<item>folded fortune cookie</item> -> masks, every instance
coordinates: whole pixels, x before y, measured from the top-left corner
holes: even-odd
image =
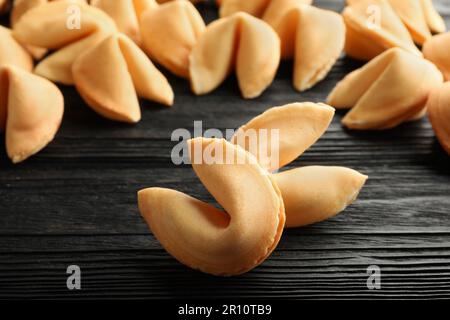
[[[15,25],[13,29],[13,34],[21,43],[48,49],[57,50],[41,61],[36,67],[35,73],[51,80],[51,81],[69,85],[73,85],[73,80],[71,68],[73,62],[83,51],[99,42],[109,35],[118,32],[113,20],[106,14],[102,11],[81,1],[59,0],[46,3],[36,7],[26,12]],[[75,13],[72,13],[68,21],[67,11],[73,9]],[[75,24],[69,28],[67,23],[73,23]]]
[[[167,80],[133,41],[123,34],[116,34],[110,36],[86,51],[75,60],[72,67],[74,82],[79,92],[90,107],[100,114],[112,120],[134,123],[140,121],[141,115],[138,96],[169,106],[173,104],[174,95],[171,87]]]
[[[330,124],[334,115],[334,109],[326,104],[305,102],[303,103],[294,103],[278,107],[273,107],[251,120],[240,128],[233,137],[231,142],[239,145],[254,155],[262,167],[271,172],[287,165],[299,157],[317,141],[324,133]],[[281,192],[285,207],[286,217],[286,227],[291,228],[304,226],[326,220],[345,210],[347,206],[354,202],[368,177],[352,169],[339,167],[309,166],[289,170],[273,174],[274,180]],[[264,129],[267,133],[278,129],[278,139],[274,145],[271,135],[262,134]],[[275,154],[279,161],[268,163],[266,159],[273,160]],[[254,138],[251,144],[247,138]],[[255,151],[255,146],[259,146]]]
[[[263,19],[272,26],[279,36],[281,41],[281,57],[284,59],[295,59],[293,83],[295,88],[299,91],[304,91],[312,87],[317,83],[325,78],[328,73],[339,57],[344,47],[346,30],[344,22],[340,14],[332,11],[321,9],[308,5],[303,4],[296,0],[272,0],[264,13]]]
[[[116,23],[118,30],[129,37],[139,45],[141,44],[141,37],[139,23],[142,13],[149,9],[157,6],[156,0],[91,0],[90,4],[102,10],[112,17]]]
[[[450,32],[442,34],[433,36],[432,38],[426,41],[424,45],[422,50],[425,58],[429,60],[435,64],[441,71],[444,75],[446,81],[450,81]]]
[[[410,0],[406,1],[402,0],[388,0],[405,25],[408,29],[415,42],[420,45],[423,45],[425,41],[431,37],[433,33],[443,33],[446,29],[445,23],[443,19],[435,9],[432,3],[432,0]]]
[[[0,25],[0,65],[12,65],[25,69],[23,70],[31,71],[33,68],[33,60],[31,56],[26,49],[17,42],[13,37],[10,30]]]
[[[406,121],[416,118],[425,107],[430,91],[443,82],[443,77],[440,71],[430,62],[414,54],[399,48],[392,48],[374,59],[361,68],[352,72],[339,82],[328,97],[328,103],[336,108],[343,109],[352,108],[343,119],[342,123],[350,129],[367,130],[378,130],[392,128]]]
[[[201,16],[195,7],[190,2],[184,1],[172,1],[159,6],[154,6],[145,11],[141,16],[140,25],[143,49],[152,59],[162,65],[176,75],[185,78],[189,78],[189,56],[198,39],[205,29],[205,24]]]
[[[139,191],[138,196],[139,209],[154,235],[166,250],[179,261],[195,269],[216,275],[236,275],[249,271],[264,261],[275,248],[281,236],[286,221],[286,227],[298,227],[325,220],[338,213],[355,200],[368,177],[350,169],[337,167],[304,167],[272,175],[261,164],[261,156],[245,144],[240,144],[239,136],[255,131],[257,138],[260,131],[278,129],[280,134],[279,152],[282,159],[278,167],[293,159],[294,155],[303,153],[305,149],[321,136],[333,117],[334,109],[323,104],[305,103],[295,103],[284,106],[272,108],[240,128],[230,144],[224,140],[198,138],[188,141],[189,153],[192,165],[200,180],[225,211],[174,190],[161,188],[150,188]],[[252,141],[261,146],[265,141]]]
[[[10,16],[11,25],[13,28],[23,15],[30,10],[36,7],[46,3],[50,1],[61,1],[59,0],[13,0],[13,6],[11,12],[11,18]],[[24,44],[25,47],[35,59],[40,60],[48,52],[45,48],[41,48],[36,46],[28,45]],[[78,1],[86,3],[86,0],[72,0],[72,5],[77,3],[74,1]]]
[[[195,94],[200,95],[209,93],[219,86],[226,78],[232,70],[236,70],[237,77],[242,96],[249,99],[257,97],[271,84],[275,76],[280,60],[280,40],[275,31],[266,23],[246,13],[241,12],[215,21],[208,25],[205,31],[200,37],[190,56],[190,76],[192,89]]]
[[[215,275],[236,275],[244,273],[256,267],[268,257],[279,242],[285,222],[285,212],[280,192],[270,176],[252,159],[252,155],[238,146],[229,143],[222,139],[210,139],[198,138],[188,141],[191,157],[195,149],[199,148],[203,160],[191,165],[202,183],[225,211],[220,210],[211,205],[174,190],[159,188],[150,188],[142,190],[138,193],[139,210],[153,233],[165,249],[180,262],[195,269]],[[243,159],[243,163],[216,163],[208,164],[203,155],[207,148],[219,149],[225,159],[229,153]]]
[[[10,65],[2,65],[0,68],[0,131],[5,131],[7,153],[14,164],[23,161],[43,149],[54,137],[60,125],[64,110],[64,100],[62,95],[58,88],[51,82],[18,67]]]
[[[395,47],[402,48],[421,57],[421,53],[417,48],[407,28],[391,5],[388,0],[353,0],[348,2],[349,5],[345,8],[342,14],[347,28],[345,50],[348,55],[354,58],[364,60],[370,60],[388,49]]]

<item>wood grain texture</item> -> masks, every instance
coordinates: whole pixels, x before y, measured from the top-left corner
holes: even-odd
[[[264,264],[248,274],[234,278],[216,278],[193,271],[179,264],[164,251],[149,232],[137,209],[136,191],[151,186],[174,188],[204,200],[213,201],[189,166],[174,166],[170,159],[171,148],[177,143],[170,140],[171,132],[177,128],[193,129],[193,120],[202,120],[205,128],[235,128],[270,107],[296,101],[323,101],[336,82],[362,63],[343,57],[333,68],[327,79],[305,93],[296,93],[291,84],[292,62],[283,62],[273,85],[258,99],[249,101],[241,99],[235,78],[231,78],[212,94],[201,97],[193,96],[186,81],[167,74],[176,94],[176,104],[171,108],[160,107],[146,101],[142,101],[143,119],[139,124],[132,126],[111,122],[98,116],[86,106],[73,88],[62,87],[67,105],[62,127],[55,140],[45,150],[21,165],[14,166],[7,160],[3,141],[0,145],[0,298],[220,298],[227,297],[344,299],[349,298],[450,298],[450,160],[439,146],[427,120],[409,123],[385,132],[354,133],[344,130],[339,123],[344,114],[338,113],[325,136],[290,167],[309,165],[333,165],[348,166],[371,176],[357,202],[340,215],[326,222],[305,228],[286,231],[278,248]],[[77,263],[82,269],[82,291],[71,292],[66,289],[66,266]],[[382,268],[382,290],[371,291],[366,288],[366,268],[374,263]],[[210,21],[217,16],[213,3],[198,6],[206,20]],[[343,1],[322,0],[314,2],[321,7],[341,11]],[[447,0],[434,1],[450,23],[450,5]]]

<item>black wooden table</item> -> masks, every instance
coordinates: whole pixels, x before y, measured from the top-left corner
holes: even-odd
[[[188,165],[179,167],[172,164],[169,152],[176,143],[170,140],[171,132],[178,127],[192,129],[194,120],[202,120],[205,128],[235,128],[270,107],[296,101],[323,101],[338,80],[362,64],[343,57],[334,67],[327,79],[311,90],[301,94],[291,87],[292,63],[282,63],[275,82],[260,98],[250,101],[242,100],[234,77],[210,95],[197,97],[191,94],[188,82],[167,74],[177,96],[174,108],[164,108],[142,101],[143,119],[135,126],[120,124],[103,119],[86,106],[72,87],[62,87],[66,101],[66,110],[62,127],[55,140],[42,152],[20,165],[13,166],[7,159],[2,141],[0,151],[0,298],[216,298],[221,297],[294,298],[450,298],[450,159],[439,146],[427,120],[406,124],[386,132],[348,132],[339,125],[343,113],[338,113],[324,137],[291,166],[320,165],[336,165],[354,168],[370,176],[357,202],[340,215],[326,222],[302,229],[287,230],[273,255],[258,268],[242,276],[231,278],[217,278],[188,269],[168,255],[149,232],[137,209],[136,193],[139,189],[151,186],[175,188],[207,201],[213,201]],[[69,291],[66,286],[66,268],[73,264],[81,266],[82,291]],[[366,285],[368,265],[379,265],[382,273],[380,290],[369,290]],[[207,21],[217,18],[216,9],[211,3],[198,6]],[[342,1],[316,1],[317,6],[339,10],[343,7]],[[450,23],[450,4],[447,0],[435,1]]]

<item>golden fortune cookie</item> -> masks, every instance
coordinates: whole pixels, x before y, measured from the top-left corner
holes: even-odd
[[[63,116],[64,108],[64,100],[60,91],[54,84],[47,80],[31,73],[21,68],[11,65],[0,65],[0,131],[5,131],[7,154],[13,163],[19,163],[43,149],[48,143],[52,141],[59,127]]]
[[[354,71],[337,84],[328,97],[328,104],[338,109],[351,109],[342,120],[343,125],[351,129],[362,130],[379,130],[392,128],[406,121],[416,118],[424,110],[430,91],[443,82],[443,76],[434,64],[414,54],[399,48],[392,48],[374,59],[361,68]]]
[[[190,72],[191,86],[194,93],[198,95],[206,94],[217,88],[233,70],[235,70],[241,92],[243,97],[249,99],[257,97],[271,84],[275,76],[280,60],[280,40],[275,31],[266,23],[246,13],[241,12],[215,21],[208,25],[205,31],[200,37],[190,56]]]
[[[429,60],[435,64],[439,68],[443,74],[446,81],[450,81],[450,32],[442,34],[433,36],[432,38],[426,41],[424,45],[422,50],[425,58]]]
[[[61,1],[59,0],[14,0],[13,2],[13,6],[11,12],[11,25],[14,26],[23,15],[30,10],[34,8],[43,4],[45,4],[52,1]],[[84,0],[73,0],[72,3],[78,2],[78,1],[86,3],[88,1]]]
[[[25,13],[34,8],[41,5],[49,2],[50,1],[61,1],[59,0],[14,0],[10,18],[11,24],[13,28],[17,22]],[[35,59],[39,60],[47,54],[48,50],[36,46],[28,45],[24,45],[25,47]],[[86,0],[75,0],[71,3],[74,4],[74,1],[81,1],[86,3]]]
[[[362,60],[370,60],[385,51],[391,48],[396,47],[402,48],[421,57],[421,53],[415,45],[411,35],[401,19],[390,4],[388,0],[354,0],[348,1],[349,5],[344,10],[342,14],[347,28],[345,50],[348,55],[354,58]]]
[[[129,37],[139,45],[141,44],[141,37],[139,23],[142,13],[148,9],[158,6],[156,0],[91,0],[90,4],[106,12],[115,22],[119,31],[123,33]]]
[[[341,15],[335,12],[318,8],[308,5],[303,4],[296,0],[272,0],[264,13],[263,19],[272,26],[279,36],[281,41],[281,55],[282,59],[294,59],[294,72],[293,83],[295,88],[299,91],[304,91],[311,88],[320,81],[324,79],[340,56],[345,44],[345,40],[346,28]]]
[[[173,104],[174,94],[170,85],[165,77],[153,64],[145,54],[133,41],[123,34],[118,34],[110,36],[86,51],[75,60],[72,67],[73,76],[76,88],[89,106],[105,117],[113,120],[132,123],[138,122],[141,118],[140,107],[138,97],[140,97],[169,106]]]
[[[10,29],[0,26],[0,65],[13,65],[21,68],[28,71],[32,71],[33,67],[33,60],[31,56],[25,48],[16,41],[13,37]]]
[[[227,276],[242,274],[254,268],[263,262],[275,248],[279,241],[283,230],[285,219],[284,207],[280,192],[270,175],[258,165],[253,156],[241,148],[222,139],[211,139],[198,138],[187,141],[192,158],[195,148],[200,148],[202,162],[192,163],[193,169],[202,183],[224,210],[220,210],[209,204],[177,191],[169,189],[153,188],[141,190],[138,194],[139,209],[154,235],[166,250],[180,262],[194,269],[215,275]],[[207,148],[219,152],[226,158],[231,154],[244,160],[241,164],[236,161],[230,163],[208,162],[205,155]]]
[[[343,211],[356,200],[360,191],[364,185],[368,177],[352,169],[343,167],[317,166],[308,166],[285,171],[273,175],[275,181],[281,192],[285,207],[286,217],[286,227],[289,228],[301,227],[324,221],[333,217]]]
[[[265,150],[263,155],[258,154],[258,148],[255,153],[251,151],[258,160],[261,166],[270,172],[272,172],[290,163],[296,159],[314,144],[325,132],[329,126],[333,118],[335,111],[332,107],[319,103],[303,102],[305,103],[294,103],[272,108],[252,119],[247,123],[239,128],[231,140],[232,143],[237,144],[248,151],[251,146],[245,138],[248,133],[253,133],[255,137],[251,137],[256,145],[266,144],[269,150]],[[271,135],[267,135],[266,141],[259,141],[266,137],[265,133],[260,130],[265,130],[269,132],[273,130],[278,130],[278,140],[275,145],[276,150],[271,150],[272,146]],[[278,161],[274,163],[266,161],[272,158],[272,154],[278,152]]]
[[[283,206],[290,209],[286,213],[286,227],[297,227],[325,220],[338,213],[355,200],[367,177],[353,170],[339,167],[305,167],[274,174],[270,174],[251,153],[251,149],[246,151],[233,138],[231,144],[221,139],[210,139],[198,138],[187,141],[192,165],[200,180],[226,212],[178,191],[160,188],[150,188],[139,191],[138,198],[140,211],[155,236],[169,253],[181,262],[195,269],[216,275],[234,275],[246,272],[263,262],[274,249],[281,235],[285,217]],[[300,154],[322,135],[334,115],[334,109],[323,104],[305,103],[295,103],[284,106],[272,108],[240,128],[239,133],[244,134],[252,130],[256,131],[278,129],[280,133],[280,154],[285,159],[292,159],[294,154]],[[221,155],[217,158],[208,159],[209,155]],[[292,142],[288,145],[290,137]],[[303,137],[307,142],[302,142]]]
[[[420,45],[423,45],[426,40],[432,37],[432,33],[440,33],[445,32],[446,28],[444,20],[439,14],[434,7],[431,0],[410,0],[406,1],[402,0],[388,0],[409,31],[415,42]]]
[[[116,33],[117,31],[114,21],[106,14],[102,11],[92,6],[87,5],[79,1],[75,3],[69,0],[60,0],[43,4],[30,10],[23,15],[16,24],[13,29],[13,35],[23,43],[29,45],[55,50],[55,52],[51,54],[39,63],[35,69],[35,73],[52,81],[68,85],[72,85],[74,83],[71,70],[73,62],[82,53],[102,40],[109,35]],[[67,11],[72,8],[77,8],[82,19],[79,26],[75,25],[68,28],[68,24],[72,22],[76,23],[77,21],[68,20]]]
[[[189,78],[189,56],[198,39],[205,29],[205,24],[201,16],[195,7],[189,1],[171,1],[158,6],[156,5],[144,12],[141,16],[140,25],[143,49],[152,59],[160,64],[179,77]]]
[[[417,44],[422,45],[427,39],[431,38],[432,33],[440,33],[445,32],[446,28],[445,23],[443,19],[436,10],[433,5],[432,0],[385,0],[387,5],[391,6],[393,10],[404,24],[413,39]],[[367,14],[372,15],[371,18],[382,19],[382,16],[376,17],[377,14],[376,9],[381,2],[377,0],[347,0],[347,4],[354,5],[361,2],[367,6]]]
[[[240,128],[232,139],[232,143],[238,144],[256,157],[261,166],[270,172],[277,170],[297,159],[322,136],[328,127],[334,115],[334,109],[326,104],[306,102],[304,103],[294,103],[279,107],[274,107],[251,120]],[[291,228],[304,226],[326,220],[345,210],[347,206],[354,202],[368,177],[352,169],[339,167],[310,166],[293,169],[271,175],[281,192],[285,207],[286,217],[286,227]],[[274,145],[278,146],[278,150],[271,150],[273,147],[271,139],[263,140],[271,135],[260,134],[262,130],[270,131],[278,129],[278,142]],[[244,139],[247,135],[251,137],[250,133],[257,137],[253,146]],[[280,159],[275,163],[267,163],[266,159],[272,159],[274,151]],[[260,147],[255,150],[254,145],[259,146],[267,144],[262,156]]]

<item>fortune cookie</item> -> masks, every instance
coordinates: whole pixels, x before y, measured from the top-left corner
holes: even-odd
[[[10,20],[11,25],[13,28],[21,16],[31,9],[35,7],[48,2],[48,0],[13,0],[13,6],[11,11]],[[24,44],[24,48],[31,54],[33,58],[40,60],[47,52],[46,48],[41,48],[34,46]]]
[[[338,109],[345,109],[352,108],[343,119],[342,123],[350,129],[365,130],[378,130],[392,128],[406,121],[416,118],[424,108],[431,90],[443,83],[443,77],[440,71],[430,62],[414,54],[399,48],[392,48],[374,59],[361,68],[351,73],[339,82],[328,97],[328,103]]]
[[[190,76],[192,89],[195,94],[200,95],[211,92],[222,83],[232,70],[236,70],[239,86],[243,97],[248,99],[257,97],[273,82],[280,60],[280,40],[275,31],[266,23],[246,13],[241,12],[215,21],[208,25],[205,31],[200,37],[190,56]]]
[[[50,1],[60,1],[58,0],[14,0],[10,19],[12,28],[14,27],[18,20],[27,12],[31,9],[46,3]],[[36,46],[28,45],[23,45],[30,53],[35,59],[40,60],[48,52],[45,48],[41,48]],[[86,2],[86,0],[73,0],[76,1],[81,1]]]
[[[224,0],[220,1],[217,1],[220,8],[220,12],[219,10],[220,17],[225,17],[233,14],[237,12],[245,12],[259,18],[263,17],[266,9],[271,5],[274,0],[244,0],[246,1],[238,0]],[[293,0],[298,4],[312,4],[313,0]]]
[[[114,21],[106,14],[102,11],[92,6],[87,5],[80,1],[60,0],[43,4],[30,10],[23,15],[16,24],[13,29],[13,35],[25,44],[50,49],[57,50],[47,57],[38,64],[35,69],[35,73],[53,81],[69,85],[73,85],[73,79],[71,69],[73,61],[83,52],[87,49],[95,45],[109,35],[117,32]]]
[[[0,65],[12,65],[25,69],[23,70],[32,71],[33,67],[33,61],[31,55],[12,37],[11,30],[4,27],[0,26]]]
[[[239,128],[231,140],[231,142],[239,145],[248,151],[254,154],[262,167],[272,172],[290,163],[296,159],[315,143],[324,133],[332,121],[335,112],[333,108],[324,104],[306,102],[304,103],[294,103],[278,107],[271,108],[262,114],[254,118],[244,125]],[[260,154],[260,149],[248,144],[248,139],[253,139],[256,146],[263,145],[267,146],[267,150],[263,150],[265,154]],[[274,129],[278,131],[278,137],[274,137],[276,140],[274,145],[271,140],[273,135],[267,134],[273,132]],[[273,154],[279,160],[276,162],[267,161],[272,159]],[[261,132],[265,130],[268,132]],[[248,148],[255,148],[252,150]]]
[[[58,0],[14,0],[13,2],[13,6],[11,12],[11,25],[14,26],[20,18],[20,17],[33,8],[52,1],[60,1]],[[72,0],[72,3],[76,2],[74,1],[79,1],[86,2],[86,0]]]
[[[276,170],[290,163],[300,156],[321,137],[329,125],[334,115],[334,109],[324,104],[318,104],[306,102],[289,104],[284,106],[272,108],[253,119],[239,129],[232,139],[232,143],[238,144],[256,157],[262,167],[270,171]],[[299,227],[323,221],[338,214],[355,201],[368,177],[354,170],[340,167],[333,167],[311,166],[294,169],[274,174],[273,177],[282,194],[286,215],[286,228]],[[273,131],[274,129],[278,130],[278,139],[275,144],[268,137],[274,138],[262,130]],[[273,159],[274,152],[279,157],[279,161],[273,161],[268,165],[266,159]],[[266,155],[261,155],[262,149]],[[248,143],[249,139],[252,143]]]
[[[105,117],[113,120],[134,123],[140,121],[141,115],[138,96],[169,106],[173,104],[174,95],[172,89],[167,80],[158,70],[139,47],[133,41],[123,34],[118,34],[110,36],[87,50],[76,59],[72,67],[74,81],[76,87],[89,106]]]
[[[20,68],[10,65],[2,65],[0,68],[0,131],[5,131],[7,153],[13,163],[18,163],[37,153],[45,147],[54,137],[60,125],[62,119],[64,108],[64,100],[62,95],[58,88],[52,83],[45,79]]]
[[[140,24],[143,48],[148,55],[155,61],[162,65],[177,76],[185,78],[189,78],[189,56],[200,35],[205,31],[205,24],[201,16],[195,7],[189,1],[174,1],[157,6],[148,9],[141,15]]]
[[[138,44],[141,44],[141,38],[139,26],[139,22],[141,15],[144,11],[158,5],[154,0],[91,0],[90,4],[102,10],[112,17],[116,24],[119,31],[125,34]]]
[[[430,121],[438,139],[440,143],[446,152],[450,155],[450,82],[446,82],[431,92],[427,105],[428,112]]]
[[[223,211],[211,205],[174,190],[158,188],[142,189],[138,194],[139,209],[154,235],[166,250],[180,262],[190,267],[210,274],[226,276],[242,274],[254,268],[264,261],[276,247],[282,234],[285,221],[284,207],[280,192],[270,175],[258,165],[254,157],[238,146],[229,143],[222,139],[211,139],[198,138],[188,141],[191,157],[192,166],[201,182],[222,207]],[[207,158],[209,152],[221,153],[222,160],[229,158],[243,159],[240,161],[221,161],[209,162]],[[196,152],[200,152],[200,161],[193,161]]]
[[[345,210],[345,208],[354,202],[368,177],[352,169],[340,167],[312,166],[308,166],[285,171],[273,175],[274,179],[282,194],[286,213],[286,227],[289,228],[304,226],[324,221],[332,217]]]
[[[389,48],[396,47],[402,48],[420,56],[422,54],[415,45],[413,40],[408,30],[400,18],[390,4],[388,0],[353,0],[348,2],[349,4],[344,10],[342,14],[347,28],[346,37],[345,52],[351,57],[362,60],[370,60]]]
[[[309,5],[302,4],[301,1],[293,0],[272,0],[264,13],[263,19],[272,26],[279,36],[281,41],[281,57],[284,59],[294,59],[295,63],[294,70],[294,87],[299,91],[307,90],[323,79],[328,73],[339,57],[344,47],[345,41],[345,25],[340,14],[332,11],[320,9]]]
[[[432,62],[440,69],[444,76],[447,81],[450,81],[450,32],[448,32],[443,34],[437,35],[426,41],[423,47],[423,51],[424,57]]]
[[[432,36],[432,32],[437,33],[445,32],[446,27],[445,22],[433,6],[432,0],[389,0],[391,5],[409,31],[414,40],[417,44],[421,45]]]

